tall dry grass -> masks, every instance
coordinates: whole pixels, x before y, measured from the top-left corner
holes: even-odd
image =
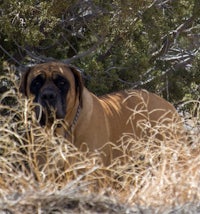
[[[59,121],[49,130],[40,127],[33,112],[34,106],[30,100],[26,100],[19,94],[17,82],[13,71],[8,69],[8,76],[1,76],[1,81],[8,81],[10,85],[10,89],[0,96],[0,202],[0,209],[1,213],[114,213],[138,213],[142,212],[153,213],[163,213],[189,211],[195,212],[199,209],[200,189],[200,158],[199,154],[200,146],[200,106],[198,101],[190,101],[195,109],[195,117],[192,112],[187,114],[184,118],[185,125],[187,132],[187,142],[182,142],[176,137],[159,141],[154,138],[156,132],[161,132],[161,128],[160,124],[151,131],[152,135],[147,139],[134,140],[131,133],[125,133],[121,139],[120,146],[115,148],[122,150],[126,163],[122,164],[121,159],[116,159],[107,167],[103,166],[99,152],[89,152],[85,144],[85,150],[81,152],[64,138],[55,135],[54,130],[56,125]]]

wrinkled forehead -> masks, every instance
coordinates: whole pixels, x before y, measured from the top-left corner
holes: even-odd
[[[32,67],[31,70],[29,77],[29,79],[33,79],[37,76],[41,74],[45,75],[46,78],[50,78],[54,76],[55,75],[61,75],[66,78],[72,81],[73,81],[73,75],[69,67],[66,65],[62,63],[46,63],[42,64],[39,64]]]

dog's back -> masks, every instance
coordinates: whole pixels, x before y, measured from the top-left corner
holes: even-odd
[[[160,126],[165,126],[174,123],[176,123],[177,126],[181,124],[181,120],[176,110],[173,105],[168,102],[155,94],[148,92],[144,90],[131,90],[127,91],[124,91],[116,93],[106,95],[100,98],[100,102],[104,110],[107,119],[109,123],[110,130],[113,141],[117,140],[122,132],[129,133],[134,133],[136,138],[141,137],[141,131],[148,127],[150,128],[160,124]]]
[[[179,139],[180,142],[183,142],[184,137],[183,136],[183,125],[180,117],[173,105],[167,101],[153,93],[151,93],[145,90],[129,90],[110,94],[100,97],[99,101],[103,109],[108,129],[109,137],[108,141],[114,143],[117,147],[127,138],[131,139],[139,144],[141,142],[148,141],[148,138],[154,139],[156,142],[156,139],[162,141],[169,141],[175,139]],[[112,157],[114,158],[123,154],[117,149],[112,152]]]

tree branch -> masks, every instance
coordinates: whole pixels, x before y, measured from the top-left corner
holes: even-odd
[[[21,65],[21,63],[14,58],[6,49],[4,49],[2,45],[0,45],[0,49],[8,56],[11,58],[9,59],[12,59],[16,64]]]
[[[162,39],[162,45],[159,50],[153,53],[151,58],[150,61],[152,62],[164,56],[169,50],[172,46],[174,44],[176,44],[176,40],[181,33],[191,27],[195,19],[192,15],[187,21],[180,25],[174,30],[170,32],[169,33],[169,34],[164,36]]]
[[[96,51],[100,44],[101,45],[103,43],[104,39],[102,37],[100,40],[91,47],[87,50],[72,57],[68,59],[64,60],[61,61],[68,64],[69,64],[73,63],[75,60],[85,57],[91,54],[95,51]]]

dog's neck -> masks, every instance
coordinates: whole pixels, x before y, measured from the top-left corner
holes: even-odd
[[[74,102],[74,105],[69,109],[68,110],[66,117],[58,123],[55,132],[58,137],[60,135],[64,137],[69,141],[71,142],[73,141],[73,137],[74,129],[76,128],[77,124],[78,121],[80,116],[81,110],[81,105],[78,99]]]

